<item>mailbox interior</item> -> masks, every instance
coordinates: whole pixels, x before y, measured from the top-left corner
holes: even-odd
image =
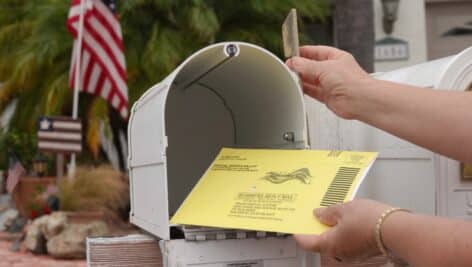
[[[217,46],[210,50],[200,54],[182,68],[176,76],[169,90],[165,112],[165,126],[168,143],[166,153],[169,202],[169,212],[172,216],[223,146],[230,147],[298,149],[306,148],[306,120],[302,94],[297,82],[283,63],[265,50],[248,45],[237,44],[238,54],[234,56],[225,55],[224,46]]]
[[[130,176],[132,197],[131,208],[131,221],[146,230],[164,239],[171,239],[169,219],[176,211],[213,160],[222,147],[292,149],[308,149],[306,117],[303,95],[297,78],[280,59],[264,49],[247,43],[232,42],[212,45],[197,52],[190,57],[165,79],[146,92],[134,105],[130,119],[129,134],[130,158]]]

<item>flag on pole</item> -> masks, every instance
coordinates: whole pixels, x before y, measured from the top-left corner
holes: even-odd
[[[82,151],[82,125],[80,120],[75,120],[68,117],[50,116],[41,116],[38,121],[38,130],[37,134],[38,138],[38,150],[43,151],[61,153],[69,154],[70,153],[78,153]]]
[[[80,79],[82,86],[79,86],[80,91],[101,96],[111,104],[121,115],[125,120],[128,116],[128,90],[126,82],[126,69],[121,29],[116,12],[116,5],[114,0],[72,0],[72,5],[69,11],[67,25],[74,38],[71,69],[69,83],[70,87],[74,90],[75,71],[77,60],[77,47],[78,40],[79,22],[81,11],[81,1],[85,1],[82,46],[80,66]]]
[[[21,176],[26,172],[22,165],[17,159],[16,162],[9,167],[6,186],[7,190],[10,194],[14,189],[18,183]]]

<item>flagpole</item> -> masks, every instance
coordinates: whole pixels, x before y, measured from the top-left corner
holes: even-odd
[[[78,116],[78,108],[79,94],[81,83],[81,59],[82,45],[84,22],[85,4],[87,0],[81,0],[79,22],[76,51],[76,62],[75,71],[73,103],[72,118],[77,120]],[[68,170],[68,174],[69,178],[72,178],[75,172],[76,166],[76,155],[74,152],[71,156],[70,162]]]

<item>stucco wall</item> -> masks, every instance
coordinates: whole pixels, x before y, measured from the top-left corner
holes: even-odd
[[[426,61],[427,57],[426,25],[425,6],[424,0],[400,0],[400,3],[398,13],[398,18],[395,24],[392,37],[398,38],[408,42],[409,44],[410,56],[408,60],[391,61],[383,62],[375,62],[374,66],[375,72],[382,72],[397,69],[403,67],[417,64]],[[375,39],[377,40],[384,39],[385,35],[382,28],[382,18],[383,14],[381,2],[380,0],[374,0],[374,11]]]

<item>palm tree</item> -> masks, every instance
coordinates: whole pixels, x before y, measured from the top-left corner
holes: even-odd
[[[119,2],[119,14],[124,37],[130,104],[134,102],[145,90],[168,74],[191,53],[211,43],[228,40],[239,40],[254,43],[265,47],[278,55],[282,53],[280,30],[281,23],[290,9],[297,8],[302,21],[321,20],[325,18],[328,8],[327,1],[323,0],[199,0],[135,0]],[[70,2],[62,0],[1,0],[0,5],[0,79],[3,83],[0,93],[0,112],[16,98],[18,107],[15,112],[8,128],[17,131],[35,131],[37,118],[41,115],[70,115],[72,95],[68,85],[68,81],[72,44],[72,37],[67,31],[65,25]],[[96,160],[99,154],[100,141],[98,130],[101,121],[110,124],[110,108],[104,100],[83,94],[80,97],[79,114],[86,126],[86,140],[89,150]],[[302,41],[307,39],[306,35],[301,35]]]

